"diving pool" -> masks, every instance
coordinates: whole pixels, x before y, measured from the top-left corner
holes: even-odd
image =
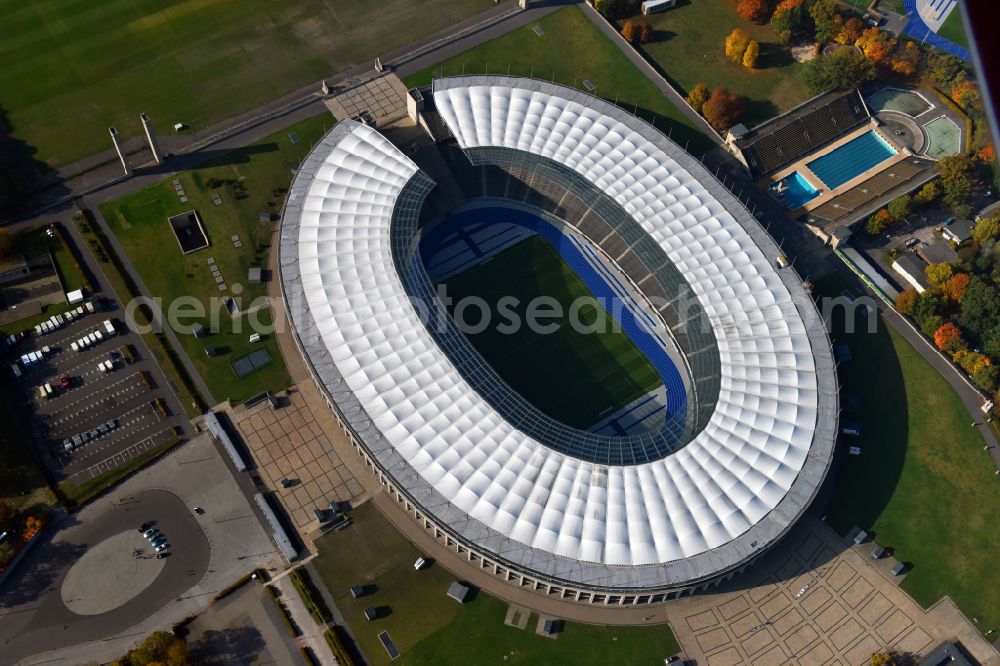
[[[828,153],[805,164],[823,183],[828,189],[832,190],[858,176],[896,154],[896,150],[875,131],[870,130]]]
[[[820,192],[798,171],[794,171],[771,186],[771,190],[788,209],[795,209],[800,207],[817,196]]]

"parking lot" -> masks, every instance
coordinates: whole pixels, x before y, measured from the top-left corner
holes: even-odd
[[[49,331],[32,331],[8,353],[4,361],[8,368],[5,380],[15,389],[41,457],[59,477],[82,481],[123,464],[133,457],[174,437],[183,415],[154,363],[146,357],[141,338],[127,329],[116,303],[95,298],[96,307],[88,308],[85,303],[74,310],[74,317]]]

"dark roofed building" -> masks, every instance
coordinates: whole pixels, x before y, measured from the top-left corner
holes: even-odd
[[[954,263],[958,261],[958,253],[945,242],[941,241],[937,241],[920,247],[915,251],[920,257],[929,264],[946,263]]]
[[[917,292],[922,293],[928,289],[930,284],[926,277],[925,271],[927,264],[914,254],[910,253],[903,253],[896,258],[892,265],[894,271],[904,278],[903,286],[908,287],[912,286]]]
[[[858,91],[854,89],[846,92],[832,91],[820,94],[782,115],[755,127],[743,138],[733,138],[730,145],[755,177],[774,171],[799,159],[869,120],[870,115]]]
[[[877,210],[885,206],[893,199],[901,195],[909,193],[937,176],[937,162],[928,158],[911,155],[883,169],[865,181],[836,196],[808,212],[806,222],[812,231],[820,230],[829,235],[836,229],[850,226],[867,218]]]
[[[974,662],[969,659],[958,644],[951,642],[947,642],[942,644],[920,662],[920,666],[943,666],[951,664],[957,666],[973,666]]]
[[[956,220],[943,228],[942,232],[945,238],[956,243],[961,243],[971,238],[975,224],[971,220],[962,219]]]

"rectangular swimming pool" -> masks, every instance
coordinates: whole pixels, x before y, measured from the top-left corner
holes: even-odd
[[[829,153],[805,164],[824,184],[828,189],[832,190],[847,182],[896,154],[896,150],[890,145],[875,131],[871,130],[838,147]]]

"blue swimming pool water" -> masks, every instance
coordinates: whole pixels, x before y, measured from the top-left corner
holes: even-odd
[[[829,153],[810,162],[806,165],[831,191],[896,154],[895,150],[876,132],[872,130],[861,135],[837,148]]]
[[[799,171],[795,171],[771,186],[771,189],[787,208],[794,209],[798,208],[817,196],[819,191],[812,186],[802,175]],[[779,191],[779,185],[784,184],[783,190]]]

